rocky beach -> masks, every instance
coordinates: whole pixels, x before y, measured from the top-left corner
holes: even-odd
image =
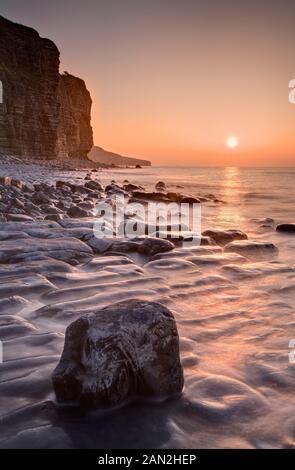
[[[7,158],[0,166],[1,188],[0,258],[1,294],[0,337],[3,344],[3,362],[1,366],[1,447],[68,448],[176,447],[180,448],[237,447],[257,448],[294,446],[294,365],[290,360],[289,342],[295,337],[294,318],[294,229],[291,204],[285,204],[285,214],[266,213],[265,194],[252,186],[256,177],[258,186],[261,173],[252,170],[251,177],[237,169],[204,170],[195,168],[195,177],[172,169],[126,170],[106,170],[95,168],[54,168],[35,163],[19,164]],[[110,201],[118,194],[124,194],[126,200],[149,201],[192,200],[201,204],[203,233],[200,246],[189,247],[167,235],[166,240],[143,236],[134,240],[113,238],[104,244],[93,235],[96,201]],[[272,194],[273,198],[287,198],[279,184]],[[164,343],[156,344],[151,328],[158,334],[162,331]],[[287,176],[273,171],[274,182]],[[123,322],[121,326],[110,328],[114,321]],[[162,172],[166,174],[166,180],[156,178]],[[87,376],[79,371],[82,363]],[[184,387],[182,391],[182,367],[184,374]],[[142,336],[137,336],[138,323]],[[169,340],[169,328],[174,332]],[[88,331],[86,342],[83,331]]]
[[[72,46],[66,51],[75,71],[85,66],[96,100],[106,88],[100,104],[105,112],[103,124],[96,108],[94,128],[91,121],[92,98],[84,80],[61,70],[59,49],[52,40],[41,37],[37,31],[0,16],[0,449],[110,449],[295,448],[295,294],[295,266],[294,167],[257,167],[263,151],[288,163],[289,154],[281,142],[291,123],[278,133],[280,145],[275,146],[274,120],[263,126],[268,117],[256,110],[256,103],[269,109],[254,95],[253,113],[248,115],[248,89],[244,106],[228,110],[241,99],[240,88],[230,94],[242,76],[250,76],[251,68],[227,85],[231,68],[237,74],[234,60],[224,69],[220,54],[230,49],[227,43],[219,49],[214,43],[194,70],[196,49],[190,59],[188,53],[192,43],[187,28],[173,48],[180,19],[173,23],[171,41],[151,41],[151,28],[142,28],[140,20],[124,30],[116,6],[106,17],[120,19],[110,33],[108,19],[90,28],[90,16],[83,31],[80,22],[65,29],[63,22],[72,18],[67,7],[59,25],[54,11],[53,36]],[[105,144],[147,156],[156,154],[166,166],[151,166],[151,161],[121,155],[100,147]],[[186,206],[196,215],[197,224],[176,219]],[[211,91],[217,82],[226,88],[217,104]],[[176,221],[158,214],[155,204],[167,212],[172,205]],[[244,140],[239,154],[239,135],[230,133],[237,125]],[[125,37],[129,38],[125,55],[120,50]],[[188,45],[178,51],[183,38],[189,38]],[[156,217],[151,221],[148,217],[151,206]],[[154,51],[140,47],[144,37],[148,47]],[[270,135],[275,148],[266,146]],[[270,117],[284,115],[281,108]],[[249,40],[244,43],[248,61]],[[104,42],[99,38],[107,25]],[[41,31],[51,30],[44,22]],[[206,76],[215,77],[211,86]],[[252,75],[256,78],[259,60]],[[215,40],[220,45],[222,33]]]

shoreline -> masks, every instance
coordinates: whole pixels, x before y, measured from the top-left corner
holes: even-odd
[[[103,172],[78,171],[74,178],[71,171],[54,169],[49,175],[42,167],[31,169],[28,164],[26,175],[21,167],[14,165],[16,182],[1,188],[0,206],[5,220],[1,221],[0,276],[0,338],[3,342],[4,359],[0,388],[3,398],[1,409],[2,427],[0,447],[72,448],[77,446],[75,436],[80,435],[80,446],[87,448],[114,448],[120,445],[133,447],[132,436],[137,435],[137,446],[184,448],[236,447],[286,446],[293,440],[294,366],[288,362],[290,336],[295,335],[292,319],[295,270],[288,248],[292,251],[294,235],[275,231],[279,221],[266,218],[248,222],[246,234],[241,224],[224,223],[217,216],[237,209],[228,201],[221,201],[221,194],[208,196],[206,189],[191,190],[189,184],[179,189],[175,180],[171,184],[168,176],[162,191],[134,180],[132,176],[120,175],[120,181],[99,181]],[[180,398],[173,398],[158,405],[135,401],[122,408],[106,411],[108,420],[93,412],[80,415],[73,409],[65,414],[56,401],[51,381],[53,371],[60,360],[67,326],[81,316],[120,301],[140,298],[144,302],[159,302],[169,308],[175,317],[180,339],[180,354],[186,385]],[[166,198],[168,193],[178,193],[185,197],[204,198],[204,244],[192,248],[172,247],[169,239],[163,245],[153,244],[143,247],[146,237],[135,241],[115,241],[100,253],[102,247],[93,240],[93,208],[98,198],[109,199],[123,191],[131,197]],[[77,211],[75,217],[66,216],[72,204],[87,213]],[[222,437],[215,423],[227,430]],[[276,430],[267,426],[276,419]],[[126,421],[130,431],[126,434]]]

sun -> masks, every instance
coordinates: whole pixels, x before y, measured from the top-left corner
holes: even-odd
[[[237,147],[239,143],[238,137],[236,136],[230,136],[226,139],[226,143],[227,147],[231,148],[232,149]]]

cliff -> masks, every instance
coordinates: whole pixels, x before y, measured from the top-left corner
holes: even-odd
[[[0,103],[0,151],[4,153],[25,156],[29,156],[48,159],[60,157],[71,157],[86,158],[93,144],[92,131],[90,122],[91,102],[90,96],[83,81],[70,75],[59,75],[59,51],[51,40],[42,38],[34,29],[14,23],[0,16],[0,79],[3,89],[2,103]]]
[[[93,138],[92,129],[90,123],[92,101],[89,92],[86,87],[84,81],[69,74],[60,75],[59,86],[60,115],[57,139],[57,146],[56,150],[59,156],[68,156],[72,158],[87,158],[87,154],[93,145]]]
[[[118,154],[111,152],[107,151],[100,147],[94,146],[88,155],[88,158],[96,162],[107,164],[112,165],[110,164],[121,166],[134,166],[138,165],[143,166],[150,166],[151,162],[147,160],[143,160],[129,157],[122,156]]]

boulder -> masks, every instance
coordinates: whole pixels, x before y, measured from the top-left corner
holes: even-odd
[[[214,240],[217,244],[222,246],[227,244],[235,240],[244,240],[248,239],[247,234],[239,230],[235,229],[222,230],[214,229],[210,229],[203,232],[202,235],[207,236]]]
[[[139,190],[142,190],[142,187],[131,183],[127,183],[129,184],[124,184],[123,189],[128,192]]]
[[[168,240],[157,238],[148,237],[138,246],[138,252],[152,256],[158,253],[161,253],[173,250],[175,247],[173,243]]]
[[[43,204],[50,204],[51,202],[51,198],[44,193],[45,192],[39,191],[33,195],[32,200],[33,203],[38,205]]]
[[[86,210],[79,207],[75,205],[73,205],[68,209],[67,214],[70,218],[75,218],[88,217],[89,215],[87,211]]]
[[[33,218],[27,215],[23,214],[7,214],[7,220],[10,222],[32,222],[34,221]]]
[[[164,183],[166,182],[160,181],[156,183],[155,188],[158,191],[164,191],[166,188],[166,184]]]
[[[295,234],[295,223],[285,223],[277,225],[276,230],[279,232],[281,232]]]
[[[278,249],[273,243],[265,241],[236,240],[228,244],[224,247],[224,252],[234,252],[244,256],[252,260],[267,259],[274,256],[278,255]]]
[[[75,403],[87,408],[99,408],[118,405],[137,398],[150,398],[165,399],[170,396],[180,394],[183,387],[183,372],[179,355],[179,339],[175,320],[172,313],[161,304],[134,299],[115,304],[82,316],[68,326],[66,331],[64,348],[60,361],[53,374],[52,380],[57,400],[64,403]]]
[[[108,193],[112,193],[110,194],[117,193],[124,193],[124,190],[120,186],[113,182],[105,187],[105,192]]]
[[[84,186],[89,189],[101,191],[103,190],[102,184],[101,186],[100,182],[93,180],[89,180],[91,181],[87,181]]]
[[[78,204],[79,209],[80,208],[87,211],[90,211],[94,209],[94,205],[93,202],[88,201],[84,201]]]
[[[58,222],[62,220],[63,219],[63,215],[59,214],[50,214],[45,217],[45,220],[50,220]]]

